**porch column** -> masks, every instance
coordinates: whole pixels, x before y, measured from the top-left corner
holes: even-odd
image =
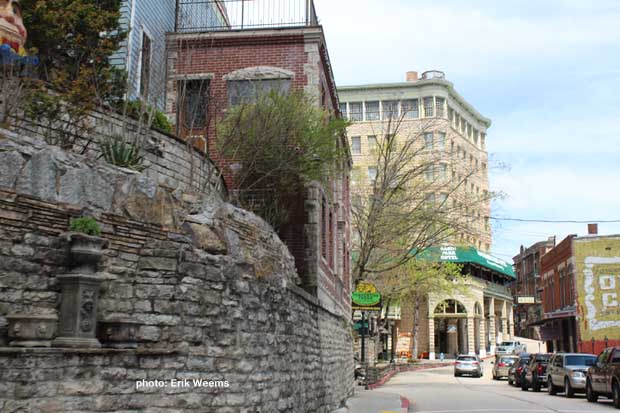
[[[497,335],[496,337],[495,308],[494,298],[492,296],[489,301],[489,324],[488,339],[490,342],[490,354],[495,354]]]
[[[475,329],[474,325],[475,321],[474,317],[468,317],[467,320],[467,335],[468,351],[468,355],[474,355],[476,354],[475,349]]]
[[[458,319],[446,319],[447,325],[447,356],[452,356],[459,351],[458,346]]]
[[[428,332],[429,354],[429,360],[435,360],[435,333],[434,318],[429,316],[428,321]]]
[[[479,336],[480,344],[479,355],[482,359],[482,357],[486,357],[486,346],[487,342],[486,329],[486,324],[485,319],[483,314],[481,319],[480,321]]]
[[[511,339],[515,336],[514,329],[514,310],[511,302],[507,302],[508,312],[509,327],[508,331],[509,335],[509,339]]]
[[[509,339],[508,327],[507,308],[506,301],[502,301],[502,312],[501,319],[502,331],[501,338],[503,341]]]

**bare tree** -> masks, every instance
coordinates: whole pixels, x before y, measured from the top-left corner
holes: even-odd
[[[426,248],[446,242],[469,241],[469,237],[481,231],[489,202],[495,195],[488,191],[480,191],[478,186],[473,184],[474,177],[487,165],[466,158],[447,145],[447,136],[444,132],[442,145],[435,145],[427,139],[429,132],[445,129],[440,120],[431,118],[407,122],[403,116],[380,123],[376,135],[376,147],[369,156],[369,164],[373,165],[369,183],[364,185],[366,171],[354,168],[354,188],[352,192],[352,215],[354,260],[353,277],[355,281],[394,270],[406,263]]]

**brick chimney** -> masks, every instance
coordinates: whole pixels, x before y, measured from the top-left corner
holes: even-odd
[[[418,80],[418,72],[416,71],[410,71],[406,72],[406,81],[409,82],[414,82]]]
[[[598,225],[595,223],[591,223],[593,224],[588,224],[588,234],[591,235],[597,235],[598,233]]]

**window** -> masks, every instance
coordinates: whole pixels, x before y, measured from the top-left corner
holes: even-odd
[[[150,80],[151,48],[151,38],[143,30],[140,64],[140,72],[139,93],[141,97],[147,98],[148,96]]]
[[[472,134],[472,128],[471,124],[467,123],[466,126],[467,135],[471,140]]]
[[[426,132],[428,133],[424,133],[424,137],[425,147],[426,150],[432,150],[433,148],[433,133],[431,132]]]
[[[425,117],[433,117],[434,115],[434,101],[433,97],[424,97],[423,99],[424,107],[424,111]]]
[[[353,103],[349,103],[349,120],[354,121],[361,121],[363,120],[362,107],[362,103],[360,102],[355,102]]]
[[[447,200],[448,194],[446,193],[440,193],[438,198],[437,201],[439,206],[441,207],[445,207],[447,204]]]
[[[480,144],[481,148],[485,148],[486,135],[485,133],[481,133],[480,136],[480,140],[481,138]]]
[[[340,103],[340,104],[339,108],[343,118],[347,118],[347,104],[345,103]]]
[[[444,108],[445,99],[443,98],[436,97],[435,99],[436,105],[436,116],[439,117],[443,118],[445,113]]]
[[[417,99],[412,99],[414,100],[406,100],[402,102],[402,111],[405,119],[415,119],[419,117],[419,104]]]
[[[369,136],[368,137],[368,146],[371,151],[376,149],[377,145],[377,143],[376,136],[372,135],[371,135]]]
[[[365,102],[366,118],[365,118],[367,121],[380,120],[379,103],[378,101],[375,101],[371,102]]]
[[[258,80],[254,79],[249,79],[247,80],[229,80],[227,83],[229,105],[232,106],[245,103],[255,103],[260,97],[269,94],[272,90],[282,95],[288,94],[291,84],[291,79],[262,79]]]
[[[427,194],[426,199],[426,206],[430,208],[431,207],[435,205],[435,194],[433,193],[429,193],[431,194]]]
[[[466,126],[466,122],[464,118],[462,116],[460,119],[460,126],[461,134],[465,135]]]
[[[434,168],[432,165],[428,165],[430,166],[427,166],[425,172],[426,180],[431,181],[434,179]]]
[[[179,82],[179,101],[181,102],[180,109],[180,115],[183,127],[191,129],[201,129],[207,126],[208,103],[209,91],[209,80],[203,79],[194,79]]]
[[[477,147],[478,146],[479,136],[479,131],[475,129],[474,129],[473,133],[473,137],[474,143]]]
[[[452,125],[454,128],[458,130],[460,123],[460,115],[457,113],[455,113],[455,117],[454,122]]]
[[[446,179],[447,177],[447,164],[443,163],[439,164],[440,176],[442,179]]]
[[[369,166],[368,169],[368,177],[371,182],[373,182],[376,180],[377,174],[377,170],[376,166]]]
[[[446,134],[443,132],[438,132],[437,135],[437,140],[436,145],[438,150],[444,151],[445,149],[445,142]]]
[[[358,136],[351,138],[351,150],[352,154],[357,155],[361,154],[361,138]]]
[[[449,105],[448,108],[448,118],[451,124],[453,123],[454,119],[454,111]]]
[[[383,114],[383,119],[386,120],[393,119],[397,119],[399,115],[398,110],[398,101],[384,101],[382,102]]]

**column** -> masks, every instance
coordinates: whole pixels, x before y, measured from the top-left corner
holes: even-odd
[[[434,319],[433,317],[429,317],[428,322],[428,332],[429,354],[429,360],[435,360],[435,332]]]
[[[509,317],[509,331],[510,339],[514,338],[515,333],[514,332],[514,310],[511,302],[507,302],[507,305],[509,309],[508,315]]]
[[[476,341],[475,334],[475,330],[474,325],[475,321],[474,317],[468,317],[467,320],[467,332],[468,354],[471,355],[475,355],[475,339]]]
[[[480,348],[479,355],[482,359],[482,357],[486,357],[486,346],[487,342],[486,329],[486,323],[484,315],[484,310],[483,308],[483,313],[480,322],[479,336],[480,340]]]
[[[495,304],[494,299],[492,296],[489,301],[489,328],[488,335],[490,343],[490,353],[495,354],[497,336],[496,338],[495,308]]]
[[[502,341],[507,340],[509,339],[508,330],[508,325],[507,310],[506,301],[502,301],[502,311],[501,320],[502,330],[501,339]]]

